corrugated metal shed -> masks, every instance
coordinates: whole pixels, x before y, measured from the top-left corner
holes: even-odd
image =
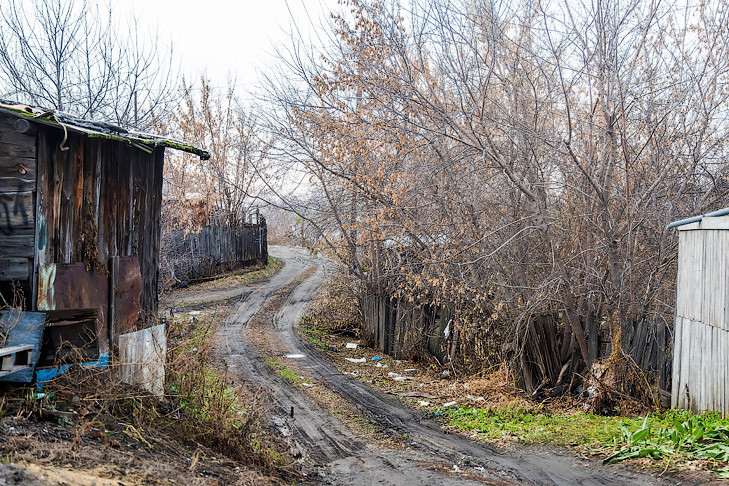
[[[697,412],[718,411],[729,417],[729,210],[723,210],[673,223],[679,231],[679,245],[676,314],[674,332],[674,352],[672,384],[672,406]]]

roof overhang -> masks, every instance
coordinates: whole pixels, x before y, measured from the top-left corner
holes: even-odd
[[[680,231],[704,229],[729,229],[729,208],[727,208],[702,215],[675,221],[669,224],[667,228],[676,228]]]
[[[0,113],[4,113],[42,125],[50,126],[72,132],[82,134],[90,138],[100,138],[118,141],[135,147],[150,154],[157,147],[171,148],[199,156],[203,160],[209,160],[210,154],[206,151],[181,141],[166,137],[130,130],[105,122],[85,120],[56,110],[47,110],[22,104],[12,104],[0,100]]]

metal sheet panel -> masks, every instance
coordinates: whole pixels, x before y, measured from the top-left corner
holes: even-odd
[[[167,349],[166,334],[164,324],[142,330],[121,335],[119,341],[120,376],[125,383],[139,386],[160,397],[164,391],[165,362]]]
[[[103,354],[108,352],[108,325],[109,284],[107,275],[101,275],[92,269],[88,271],[84,263],[73,263],[69,264],[40,264],[39,271],[38,310],[78,309],[97,308],[97,332],[99,352]]]
[[[119,279],[118,288],[119,302],[118,313],[120,333],[123,334],[138,330],[141,316],[141,299],[143,283],[140,269],[139,258],[136,256],[119,257]]]

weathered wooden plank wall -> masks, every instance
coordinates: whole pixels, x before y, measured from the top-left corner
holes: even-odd
[[[163,157],[164,149],[158,148],[150,154],[120,142],[69,133],[62,147],[64,135],[62,130],[43,127],[38,131],[37,192],[35,213],[36,267],[45,278],[41,280],[35,301],[37,308],[51,309],[77,301],[60,294],[64,292],[92,295],[99,289],[78,288],[71,285],[54,287],[53,275],[62,270],[91,273],[108,281],[110,257],[134,257],[142,279],[140,305],[143,316],[155,316],[157,309],[158,262]],[[99,335],[101,352],[107,351],[107,334],[109,293],[108,286],[99,300]],[[83,263],[86,268],[75,268],[77,263]],[[98,278],[76,280],[95,282]]]
[[[729,230],[683,230],[679,232],[679,245],[675,334],[672,401],[672,406],[699,412],[714,410],[729,416],[729,339]]]
[[[162,249],[164,280],[187,280],[214,275],[220,271],[251,264],[264,264],[267,260],[267,230],[265,222],[260,224],[245,224],[234,228],[227,226],[209,226],[197,233],[186,233],[180,230],[167,233],[162,237]]]
[[[35,213],[34,205],[36,189],[36,136],[20,134],[14,128],[15,117],[0,113],[0,281],[21,280],[29,280],[31,275],[34,241]]]

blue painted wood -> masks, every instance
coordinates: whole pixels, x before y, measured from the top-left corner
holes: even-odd
[[[5,344],[6,346],[33,345],[32,358],[32,367],[26,368],[4,376],[0,377],[0,381],[27,383],[32,382],[34,370],[37,364],[40,352],[40,348],[46,319],[46,314],[42,312],[23,312],[16,309],[10,309],[12,310],[0,311],[0,327],[8,331],[8,337]]]

